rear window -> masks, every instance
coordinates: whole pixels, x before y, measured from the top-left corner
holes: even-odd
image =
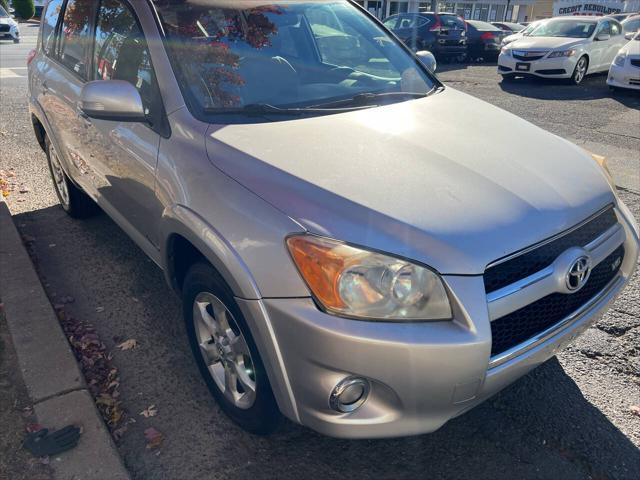
[[[66,5],[60,37],[59,55],[61,63],[85,79],[87,74],[85,61],[86,55],[86,49],[91,42],[90,31],[90,21],[93,15],[93,2],[86,0],[68,0]]]
[[[51,53],[51,49],[53,48],[55,34],[55,30],[59,17],[62,6],[63,0],[52,0],[48,5],[42,21],[41,32],[42,43],[43,49],[47,54]]]
[[[463,30],[466,28],[464,21],[460,18],[456,16],[452,15],[440,15],[439,17],[441,25],[446,28]]]
[[[471,21],[467,21],[467,23],[477,30],[480,31],[501,31],[500,29],[493,25],[489,23],[480,21],[476,21],[470,20]]]

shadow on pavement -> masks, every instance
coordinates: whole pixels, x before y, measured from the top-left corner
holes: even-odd
[[[595,100],[603,98],[612,98],[630,108],[640,109],[640,95],[638,91],[628,90],[621,90],[611,91],[606,84],[607,73],[587,76],[579,86],[572,85],[561,79],[551,79],[532,77],[526,77],[509,80],[501,80],[500,87],[503,91],[513,94],[531,98],[546,100]]]
[[[350,441],[328,438],[287,421],[276,435],[261,438],[241,431],[224,416],[197,375],[180,317],[180,305],[163,281],[162,274],[105,214],[85,221],[70,220],[58,206],[15,216],[15,220],[23,234],[33,237],[38,269],[48,292],[73,296],[72,314],[93,323],[109,349],[114,349],[115,337],[137,338],[141,347],[130,352],[115,352],[114,363],[120,369],[122,404],[138,421],[131,425],[119,448],[134,478],[209,478],[212,472],[230,479],[368,478],[535,479],[640,479],[640,455],[637,448],[587,399],[554,358],[491,399],[430,435],[399,439]],[[142,431],[152,425],[167,436],[160,455],[147,452]],[[152,419],[143,419],[135,414],[150,404],[156,404],[160,413]],[[96,314],[96,305],[105,310]]]

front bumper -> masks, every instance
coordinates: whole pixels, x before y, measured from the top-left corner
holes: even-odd
[[[626,207],[620,205],[617,211],[624,231],[625,258],[617,276],[584,308],[559,323],[536,342],[503,362],[491,357],[491,326],[483,279],[479,276],[444,276],[451,294],[455,320],[450,322],[412,323],[367,322],[340,318],[322,313],[310,298],[288,299],[238,300],[255,336],[280,408],[291,419],[327,435],[348,438],[375,438],[412,435],[431,432],[490,397],[548,359],[601,317],[625,286],[637,263],[639,245],[637,228]],[[370,395],[362,407],[353,413],[343,414],[333,411],[329,406],[330,392],[337,383],[349,376],[365,377],[371,384]]]
[[[640,90],[640,68],[631,66],[628,59],[626,59],[625,66],[621,67],[614,64],[611,65],[607,80],[607,85],[614,87],[631,89]]]
[[[4,31],[0,32],[0,39],[3,38],[8,39],[19,40],[20,38],[20,32],[18,27],[16,26],[17,27],[13,27],[8,31]]]
[[[573,57],[545,58],[538,60],[525,62],[517,59],[510,55],[500,53],[498,60],[498,73],[505,75],[511,74],[524,75],[531,75],[546,78],[570,78],[573,73],[578,57],[574,55]],[[529,64],[529,70],[518,70],[518,64]]]

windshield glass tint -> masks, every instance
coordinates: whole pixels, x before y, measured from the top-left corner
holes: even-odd
[[[9,16],[5,9],[1,6],[0,7],[0,18],[4,18],[9,17]]]
[[[556,21],[549,21],[539,27],[529,34],[531,37],[560,37],[583,38],[587,38],[592,35],[596,27],[596,23],[592,22],[587,22],[572,20],[560,20]]]
[[[166,34],[167,48],[182,88],[189,102],[202,113],[215,113],[216,109],[239,109],[248,105],[267,104],[282,108],[313,106],[366,93],[428,93],[434,86],[433,80],[416,65],[413,57],[391,40],[383,30],[369,18],[346,1],[324,2],[291,2],[274,3],[222,0],[155,0]]]

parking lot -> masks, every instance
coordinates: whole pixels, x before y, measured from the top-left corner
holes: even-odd
[[[134,479],[243,479],[356,478],[555,479],[640,479],[640,418],[629,407],[640,404],[640,279],[638,273],[610,313],[565,351],[484,404],[454,420],[432,435],[388,440],[350,441],[328,438],[287,422],[271,437],[255,437],[240,430],[220,411],[198,374],[187,343],[178,299],[166,286],[161,272],[105,214],[86,221],[72,220],[58,207],[44,156],[35,139],[27,113],[27,81],[24,60],[34,44],[38,26],[23,25],[23,44],[0,42],[0,170],[13,170],[15,187],[7,199],[19,229],[30,246],[42,280],[53,304],[63,304],[68,315],[94,325],[100,338],[113,353],[113,362],[120,372],[120,400],[133,420],[119,442],[119,450]],[[603,74],[588,78],[578,87],[559,82],[523,80],[502,84],[494,64],[442,64],[438,76],[447,85],[508,110],[549,131],[608,158],[622,198],[640,219],[640,94],[608,91]],[[143,431],[152,426],[166,436],[160,450],[147,451]],[[137,340],[138,348],[122,351],[114,347],[128,338]],[[159,414],[146,419],[138,413],[154,404]],[[465,142],[465,131],[460,131],[458,141]],[[536,145],[522,145],[522,150],[536,149]]]

